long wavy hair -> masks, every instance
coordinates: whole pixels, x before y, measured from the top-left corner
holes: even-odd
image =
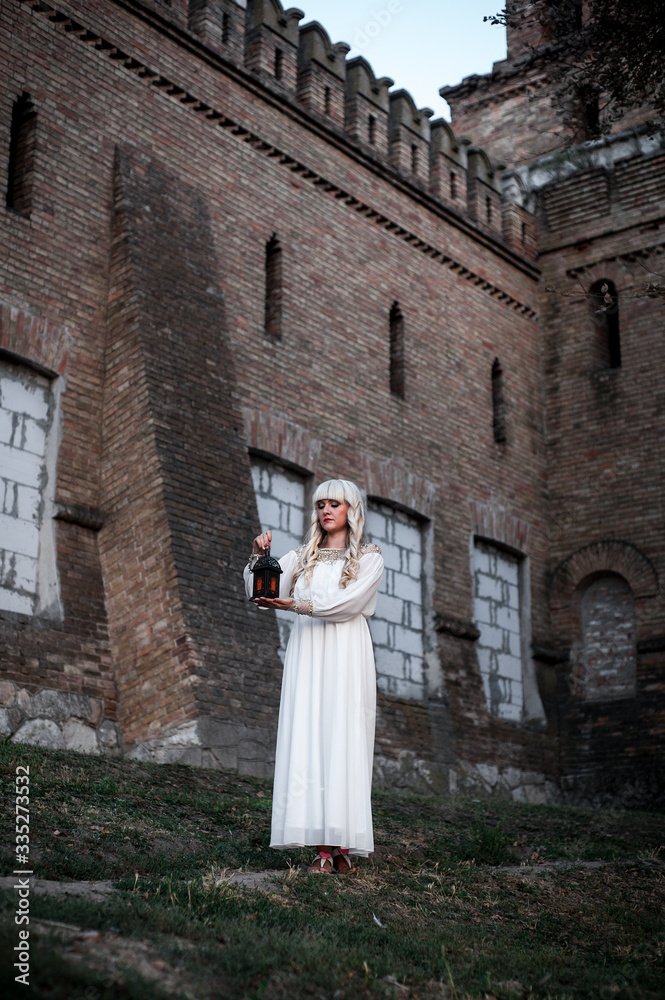
[[[305,584],[310,584],[313,571],[326,534],[319,521],[317,503],[322,500],[328,499],[340,502],[346,501],[349,505],[347,515],[348,524],[346,554],[339,586],[344,589],[349,581],[356,579],[358,574],[361,548],[365,540],[365,508],[363,498],[357,486],[350,481],[337,479],[325,481],[318,486],[313,495],[311,521],[307,539],[301,551],[299,563],[293,578],[292,591],[298,578],[304,573]]]

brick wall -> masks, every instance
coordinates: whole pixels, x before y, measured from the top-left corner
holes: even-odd
[[[662,204],[657,194],[665,180],[660,138],[626,132],[595,152],[583,153],[566,179],[549,176],[539,195],[542,206],[539,223],[543,284],[541,314],[547,414],[548,476],[551,488],[550,525],[552,644],[564,656],[540,667],[548,719],[560,738],[562,784],[571,800],[646,805],[662,801],[663,785],[657,761],[662,750],[658,729],[665,717],[662,682],[665,608],[659,586],[664,554],[659,495],[662,475],[661,450],[655,442],[662,434],[663,390],[660,375],[660,333],[665,317],[663,299],[645,294],[645,282],[658,282]],[[600,279],[610,280],[618,291],[621,365],[610,368],[607,344],[602,346],[592,290]],[[615,599],[607,592],[592,616],[584,601],[589,587],[606,587],[598,581],[616,573]],[[606,685],[589,674],[591,651],[583,652],[586,640],[602,652]],[[634,601],[634,617],[625,614]],[[614,641],[610,665],[606,654]]]
[[[524,51],[530,45],[537,47],[542,42],[547,42],[539,25],[522,25],[517,29],[508,32],[508,58],[494,63],[490,74],[468,76],[458,84],[441,88],[440,93],[449,104],[452,125],[457,135],[470,137],[474,143],[480,144],[497,163],[515,166],[531,162],[547,154],[565,154],[572,141],[579,141],[573,133],[574,124],[566,120],[568,111],[552,92],[559,70],[539,55],[534,60],[532,51],[524,59]],[[655,118],[652,109],[648,107],[629,110],[620,119],[608,123],[608,131],[613,134],[638,127]]]
[[[658,439],[663,413],[656,367],[661,300],[636,296],[643,262],[657,271],[661,153],[639,141],[613,165],[612,184],[597,185],[599,163],[573,164],[574,184],[561,177],[513,173],[518,199],[500,201],[497,164],[446,130],[402,93],[394,97],[363,60],[338,67],[346,89],[342,124],[340,96],[301,41],[295,12],[280,25],[275,4],[248,3],[244,53],[222,51],[208,4],[191,20],[184,4],[59,1],[62,19],[47,5],[9,0],[2,6],[0,127],[8,137],[14,100],[25,91],[37,110],[30,218],[0,209],[1,238],[13,251],[0,270],[0,300],[9,304],[0,345],[20,362],[45,367],[64,381],[55,496],[63,620],[56,626],[5,611],[0,616],[6,679],[33,696],[43,686],[103,700],[135,754],[269,773],[279,691],[279,634],[271,615],[259,620],[245,602],[240,573],[260,524],[247,449],[321,479],[338,475],[358,481],[376,502],[418,517],[423,528],[422,639],[426,685],[381,696],[377,747],[384,780],[538,797],[561,772],[588,798],[595,774],[638,733],[611,722],[612,736],[576,771],[576,748],[587,738],[583,714],[596,709],[566,695],[571,644],[580,639],[573,554],[604,539],[634,547],[658,577],[663,567]],[[538,689],[530,653],[522,651],[524,723],[489,713],[479,664],[470,548],[476,536],[528,559],[529,623],[539,657]],[[639,760],[655,768],[661,714],[657,647],[665,617],[657,591],[640,592],[624,560],[636,612],[636,695],[628,714],[641,726]],[[622,366],[619,372],[595,371],[587,361],[593,319],[578,289],[610,277],[620,294]],[[265,335],[265,247],[275,233],[281,248],[281,337]],[[396,301],[404,317],[404,399],[390,392],[389,314]],[[503,373],[504,443],[494,440],[491,371],[497,357]],[[284,45],[282,79],[274,79],[274,47]],[[321,86],[331,85],[331,114],[321,113]],[[455,199],[442,166],[460,173]],[[576,211],[557,209],[559,183]],[[0,157],[0,185],[6,184],[7,158]],[[545,205],[536,229],[532,209]]]
[[[627,582],[620,577],[603,576],[588,585],[581,597],[581,623],[582,641],[574,651],[576,661],[574,672],[581,682],[585,698],[590,701],[605,701],[615,698],[633,698],[635,693],[636,653],[635,630],[635,612],[632,592]]]
[[[233,400],[233,364],[228,345],[222,295],[206,208],[198,190],[170,174],[146,155],[122,150],[117,156],[116,215],[111,274],[104,458],[102,468],[103,504],[114,512],[101,537],[111,635],[119,671],[120,720],[129,743],[136,743],[205,715],[271,733],[277,698],[271,659],[275,650],[274,623],[255,621],[241,587],[240,574],[258,524],[241,416]],[[246,660],[248,634],[252,635],[252,662]]]

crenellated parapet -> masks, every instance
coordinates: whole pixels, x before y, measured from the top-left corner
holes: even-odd
[[[263,78],[278,84],[285,90],[295,94],[297,89],[299,39],[299,22],[304,16],[304,12],[297,8],[284,9],[278,0],[247,0],[245,28],[245,68]]]
[[[395,81],[388,77],[376,78],[370,64],[361,56],[347,61],[345,111],[345,128],[350,137],[360,145],[369,148],[376,154],[387,157],[389,152],[388,129],[390,101],[389,89]]]
[[[344,133],[359,149],[401,174],[403,178],[457,213],[467,216],[483,231],[501,239],[519,253],[535,259],[534,201],[521,192],[518,172],[508,174],[502,184],[503,167],[467,137],[457,135],[451,124],[443,119],[430,120],[434,112],[428,107],[418,108],[407,89],[390,90],[394,81],[388,77],[377,78],[370,63],[364,57],[346,58],[350,48],[346,42],[333,43],[324,27],[316,20],[300,26],[303,13],[299,8],[284,8],[279,0],[189,0],[188,26],[202,41],[279,92],[286,102],[295,102],[320,122]]]
[[[396,169],[421,185],[428,186],[430,170],[430,131],[429,120],[434,112],[429,108],[418,109],[408,91],[401,89],[389,94],[389,157],[392,164]]]
[[[514,249],[531,259],[536,259],[537,253],[536,227],[535,222],[536,198],[526,185],[523,178],[518,172],[505,171],[502,180],[502,234],[505,242]]]
[[[143,0],[146,6],[162,17],[175,23],[180,27],[184,27],[187,25],[189,0]]]
[[[239,65],[244,63],[245,23],[246,16],[245,3],[238,3],[233,0],[189,0],[188,19],[188,29],[198,36],[202,41]]]
[[[494,164],[488,155],[482,148],[470,146],[467,151],[467,209],[472,219],[485,229],[492,231],[499,235],[502,235],[502,193],[501,180],[504,167]]]
[[[438,119],[430,124],[430,158],[431,162],[430,179],[431,193],[445,204],[458,210],[465,210],[467,205],[467,179],[468,171],[467,150],[472,141],[465,137],[458,138],[450,124],[442,119]]]
[[[347,67],[346,56],[351,47],[345,42],[332,43],[326,31],[316,20],[300,28],[299,35],[297,96],[299,101],[311,111],[324,116],[344,128],[345,122],[345,84]]]

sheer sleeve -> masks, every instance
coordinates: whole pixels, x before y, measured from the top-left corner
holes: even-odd
[[[361,556],[358,576],[356,580],[349,582],[345,589],[340,589],[334,597],[324,602],[316,601],[313,605],[313,617],[336,623],[346,622],[363,613],[367,618],[374,613],[378,588],[382,577],[384,565],[380,552],[371,551]]]
[[[280,578],[280,597],[285,598],[289,598],[293,575],[297,566],[298,560],[298,552],[295,550],[291,550],[279,560],[279,562],[283,572]],[[248,564],[246,564],[243,571],[245,585],[246,598],[251,599],[253,590],[253,576]]]
[[[284,556],[279,561],[283,572],[280,578],[280,598],[289,598],[291,594],[292,580],[298,564],[299,558],[299,550],[291,550]]]

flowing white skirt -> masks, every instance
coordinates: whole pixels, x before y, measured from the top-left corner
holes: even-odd
[[[376,681],[373,651],[367,621],[362,614],[349,621],[338,623],[303,616],[296,619],[286,650],[277,737],[272,818],[271,847],[281,849],[315,845],[329,845],[349,848],[352,854],[366,856],[374,850],[371,805],[371,788],[376,710]]]

